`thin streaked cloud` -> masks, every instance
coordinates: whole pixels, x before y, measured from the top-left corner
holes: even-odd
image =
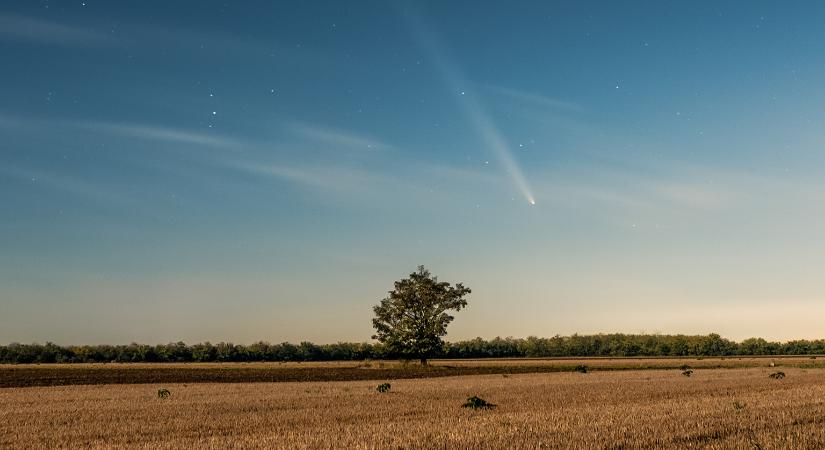
[[[243,144],[239,141],[226,137],[185,129],[142,124],[130,123],[83,122],[77,125],[85,129],[134,138],[196,145],[203,145],[219,147],[237,147]]]
[[[223,166],[258,176],[268,177],[292,184],[299,188],[315,190],[324,195],[337,195],[363,197],[369,201],[375,198],[402,193],[432,193],[437,190],[442,198],[451,198],[455,200],[462,198],[462,194],[455,192],[443,192],[442,188],[445,184],[453,186],[457,183],[469,188],[483,186],[488,187],[502,182],[502,175],[487,173],[441,165],[432,165],[416,163],[400,164],[399,170],[391,171],[393,175],[387,175],[387,170],[341,165],[313,165],[298,163],[263,163],[259,161],[224,161]]]
[[[96,203],[103,202],[109,205],[122,205],[131,203],[127,196],[117,194],[105,185],[87,181],[79,177],[62,175],[49,171],[19,167],[0,167],[0,175],[28,183],[31,188],[44,189],[94,201]]]
[[[66,45],[98,45],[107,43],[111,40],[108,35],[77,26],[69,26],[52,21],[20,15],[5,13],[0,13],[0,39],[7,39],[45,44]]]
[[[0,127],[18,130],[35,131],[59,127],[67,129],[80,130],[97,134],[99,133],[143,140],[160,141],[170,143],[232,148],[239,148],[248,145],[243,141],[215,133],[195,130],[190,128],[169,126],[145,123],[123,122],[110,122],[94,120],[72,120],[24,117],[0,114]]]
[[[253,174],[277,178],[297,185],[337,193],[345,193],[356,191],[366,190],[380,184],[398,184],[397,180],[368,171],[349,167],[335,166],[321,166],[278,164],[269,164],[254,162],[234,162],[227,165]]]
[[[558,99],[532,92],[505,87],[499,86],[485,86],[488,91],[505,96],[518,101],[523,102],[542,107],[556,109],[579,112],[584,110],[583,107],[573,102]]]
[[[287,125],[288,130],[292,133],[302,138],[335,147],[344,147],[352,149],[375,150],[383,150],[388,149],[392,146],[373,137],[349,131],[319,126],[317,125],[298,122],[292,122]]]

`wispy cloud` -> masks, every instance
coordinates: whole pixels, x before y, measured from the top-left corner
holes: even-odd
[[[650,217],[669,217],[702,216],[729,210],[737,205],[751,205],[758,199],[751,193],[751,187],[768,181],[733,173],[727,173],[705,170],[690,170],[683,167],[683,173],[677,174],[672,171],[644,174],[602,170],[590,173],[585,177],[571,173],[554,175],[547,178],[553,180],[536,186],[540,193],[548,198],[548,202],[564,208],[580,211],[589,211],[598,216],[613,220],[617,218]],[[792,186],[784,185],[777,188],[787,192]]]
[[[444,165],[427,165],[421,164],[414,167],[423,176],[437,180],[455,182],[463,184],[485,184],[498,185],[507,179],[499,172],[481,171]]]
[[[30,126],[30,122],[19,117],[4,114],[0,113],[0,127],[13,129],[18,130],[27,128]]]
[[[118,34],[123,43],[133,47],[142,47],[150,51],[165,51],[169,49],[184,51],[190,56],[202,53],[210,57],[245,58],[255,57],[264,58],[286,58],[290,64],[298,64],[319,67],[325,66],[329,63],[330,55],[321,54],[310,46],[305,45],[298,47],[271,39],[258,38],[217,31],[166,25],[152,25],[144,23],[126,23],[119,27]]]
[[[666,181],[660,182],[647,186],[650,193],[662,200],[669,203],[682,206],[700,209],[716,209],[724,207],[740,196],[732,188],[721,186],[716,186],[697,180],[690,182],[672,182]]]
[[[0,12],[0,41],[8,40],[41,44],[78,47],[115,46],[131,52],[145,51],[156,54],[160,52],[166,53],[169,49],[183,51],[190,57],[199,55],[208,56],[211,60],[218,56],[226,58],[247,58],[251,57],[288,59],[291,63],[319,68],[329,66],[334,55],[324,54],[307,45],[297,46],[268,39],[199,29],[183,28],[177,25],[158,25],[142,22],[117,21],[117,28],[110,28],[111,22],[95,21],[69,25],[56,21],[31,16]]]
[[[76,122],[80,128],[96,132],[101,132],[139,139],[162,141],[166,142],[219,147],[237,147],[243,145],[239,141],[221,136],[184,129],[133,123],[119,123],[97,122]]]
[[[506,96],[515,100],[529,103],[534,105],[548,108],[579,112],[584,109],[578,104],[545,96],[537,93],[514,89],[506,87],[486,85],[485,87],[491,92]]]
[[[19,117],[0,113],[0,127],[18,130],[39,131],[47,128],[51,129],[57,127],[73,130],[81,130],[85,132],[100,133],[136,139],[205,146],[229,148],[244,148],[247,144],[243,141],[214,133],[199,131],[188,128],[174,127],[143,123],[123,122],[110,122],[95,120],[76,120],[54,119],[38,117]]]
[[[388,170],[386,166],[376,167],[358,167],[340,164],[309,164],[298,162],[287,162],[265,163],[258,161],[235,161],[224,161],[224,166],[258,176],[269,177],[294,185],[298,188],[312,190],[321,196],[348,197],[357,202],[368,203],[382,202],[389,197],[395,202],[404,196],[411,201],[415,198],[423,198],[432,199],[432,195],[437,194],[440,200],[451,201],[475,194],[480,189],[493,189],[502,182],[503,176],[499,174],[493,174],[441,165],[430,165],[411,162],[397,162],[397,166]]]
[[[388,144],[369,136],[367,136],[349,131],[318,126],[316,125],[298,122],[293,122],[288,124],[288,129],[294,134],[306,139],[333,146],[334,147],[344,147],[353,149],[374,150],[381,150],[391,148]]]
[[[18,167],[0,167],[0,174],[12,178],[29,183],[33,187],[44,188],[78,197],[90,199],[96,203],[103,202],[109,205],[122,205],[127,204],[129,198],[115,193],[109,188],[75,177],[71,177],[42,170],[35,170]]]
[[[79,27],[65,25],[51,21],[14,14],[0,13],[0,38],[4,38],[38,43],[62,45],[78,45],[103,44],[111,40],[108,35]]]
[[[284,164],[268,164],[256,162],[229,162],[229,166],[255,174],[277,178],[306,187],[318,189],[334,193],[344,193],[348,194],[354,191],[371,191],[377,185],[398,184],[395,180],[377,173],[351,167],[335,166]]]

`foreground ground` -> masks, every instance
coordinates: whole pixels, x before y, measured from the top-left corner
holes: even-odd
[[[631,448],[643,447],[702,448],[822,448],[825,444],[825,369],[781,368],[788,376],[780,380],[769,378],[775,367],[729,369],[698,369],[688,378],[678,370],[612,371],[463,376],[392,381],[390,393],[376,393],[374,381],[202,384],[66,386],[0,389],[0,448],[45,447],[113,447],[136,446],[206,448],[210,447],[307,448]],[[494,410],[474,411],[459,407],[472,394],[499,405]],[[158,389],[167,388],[172,394],[166,399],[157,398]]]
[[[825,357],[799,356],[791,357],[771,356],[764,357],[692,358],[645,358],[519,359],[435,360],[426,368],[415,364],[381,361],[314,362],[296,363],[195,363],[79,364],[0,365],[0,388],[17,387],[101,384],[172,383],[196,383],[211,382],[228,383],[251,382],[330,381],[380,380],[492,374],[542,373],[572,371],[581,364],[592,370],[678,369],[686,364],[694,368],[730,368],[763,367],[773,364],[778,367],[825,368]]]

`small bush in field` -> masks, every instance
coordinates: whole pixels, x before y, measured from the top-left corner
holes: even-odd
[[[693,373],[694,372],[692,369],[689,369],[682,371],[682,375],[688,377],[690,377]]]
[[[467,402],[462,405],[463,408],[480,409],[494,409],[497,405],[487,402],[487,401],[476,396],[472,396],[467,399]]]
[[[575,372],[582,373],[587,373],[588,370],[586,366],[584,365],[577,365],[574,369]]]
[[[391,387],[392,386],[388,383],[383,383],[379,385],[378,385],[376,389],[377,391],[381,393],[385,393],[389,391]]]
[[[734,401],[733,404],[734,409],[738,411],[741,410],[742,410],[747,406],[743,403],[738,402],[740,401]]]
[[[772,374],[768,376],[773,379],[782,379],[786,376],[784,372],[779,371]]]
[[[165,399],[171,396],[171,392],[167,389],[159,389],[157,392],[157,394],[158,398],[163,399]]]

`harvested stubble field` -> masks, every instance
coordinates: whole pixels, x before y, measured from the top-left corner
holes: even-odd
[[[381,394],[373,381],[77,386],[41,387],[0,389],[0,447],[100,447],[207,448],[211,447],[264,448],[656,448],[822,448],[825,444],[825,370],[782,368],[788,377],[780,380],[768,378],[775,368],[764,367],[729,370],[696,369],[691,377],[682,376],[680,370],[612,371],[490,375],[394,380],[389,392]],[[499,406],[482,412],[460,408],[460,404],[475,394]],[[168,388],[172,395],[165,399],[157,398],[157,389]]]
[[[219,383],[264,382],[383,380],[493,374],[543,373],[573,371],[577,366],[584,365],[590,370],[676,369],[687,364],[694,368],[734,368],[763,367],[773,363],[778,367],[825,368],[825,358],[772,356],[768,357],[687,358],[592,358],[441,360],[433,360],[430,367],[384,361],[312,362],[296,363],[171,363],[0,365],[0,388],[19,387],[98,384],[187,383],[215,382]]]

